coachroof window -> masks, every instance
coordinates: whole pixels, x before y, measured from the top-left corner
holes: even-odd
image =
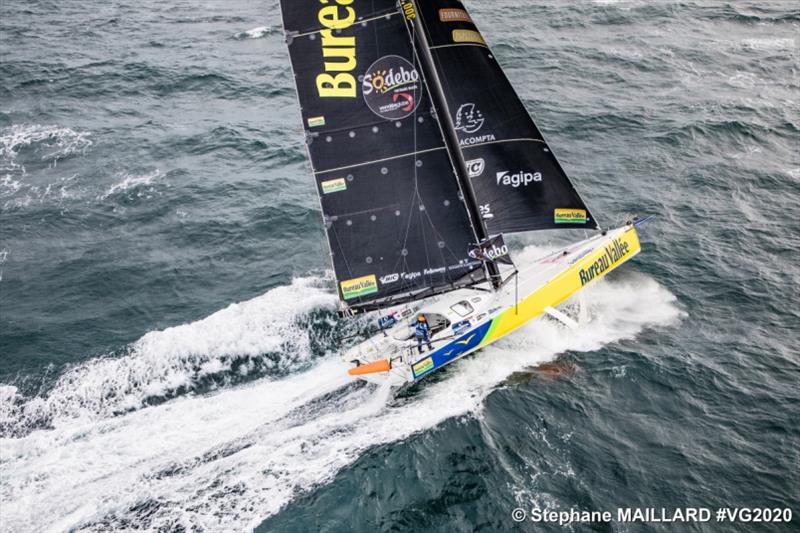
[[[473,313],[474,309],[471,304],[467,301],[460,301],[449,308],[461,317],[465,317],[472,313]]]

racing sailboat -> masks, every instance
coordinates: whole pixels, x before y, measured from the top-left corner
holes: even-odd
[[[311,165],[320,201],[343,316],[376,311],[380,332],[342,354],[352,366],[349,372],[365,380],[402,385],[417,381],[440,368],[499,339],[542,314],[575,324],[555,307],[636,255],[641,250],[634,222],[602,232],[526,110],[463,4],[453,0],[281,0],[282,14]],[[593,235],[527,265],[514,266],[503,235],[522,231],[575,229],[594,230]],[[432,343],[423,351],[414,338],[413,324],[420,312],[427,317]]]

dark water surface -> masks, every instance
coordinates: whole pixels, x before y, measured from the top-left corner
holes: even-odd
[[[799,531],[798,517],[792,524],[604,524],[542,527],[510,520],[513,507],[613,511],[620,507],[790,507],[800,515],[800,205],[800,8],[791,1],[690,2],[605,0],[468,2],[469,9],[523,99],[601,223],[609,227],[635,212],[659,215],[643,234],[643,253],[628,266],[586,293],[580,330],[567,334],[553,323],[538,322],[466,360],[404,397],[390,398],[386,391],[348,383],[336,361],[338,321],[313,183],[310,179],[277,2],[236,0],[75,2],[2,0],[0,12],[0,531],[196,530],[325,531]],[[537,257],[560,236],[536,235],[516,240],[518,262]]]

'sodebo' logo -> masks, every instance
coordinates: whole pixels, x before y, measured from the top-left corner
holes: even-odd
[[[519,171],[513,174],[508,171],[501,171],[496,173],[497,185],[510,186],[516,188],[529,185],[530,183],[542,181],[542,174],[539,172],[533,172]]]
[[[508,247],[504,242],[499,246],[493,242],[491,248],[487,247],[478,249],[474,249],[468,252],[468,255],[476,259],[487,259],[493,261],[495,261],[500,258],[508,255],[509,251]]]
[[[363,77],[362,86],[362,92],[366,104],[376,115],[388,120],[397,120],[402,119],[412,114],[419,104],[421,93],[419,86],[419,73],[411,63],[402,57],[394,55],[389,55],[376,60],[367,70]]]

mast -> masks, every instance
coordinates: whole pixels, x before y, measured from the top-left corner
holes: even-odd
[[[456,168],[456,178],[461,190],[475,236],[479,244],[488,238],[488,232],[482,220],[474,190],[469,180],[467,167],[460,146],[453,121],[444,95],[444,91],[434,63],[425,31],[420,17],[421,13],[420,9],[415,9],[416,13],[411,20],[420,45],[421,50],[418,57],[426,79],[428,83],[428,89],[438,116],[443,126],[442,130],[447,148],[453,158]],[[492,286],[496,289],[502,285],[502,279],[498,267],[493,261],[486,261],[485,265],[488,271]]]

